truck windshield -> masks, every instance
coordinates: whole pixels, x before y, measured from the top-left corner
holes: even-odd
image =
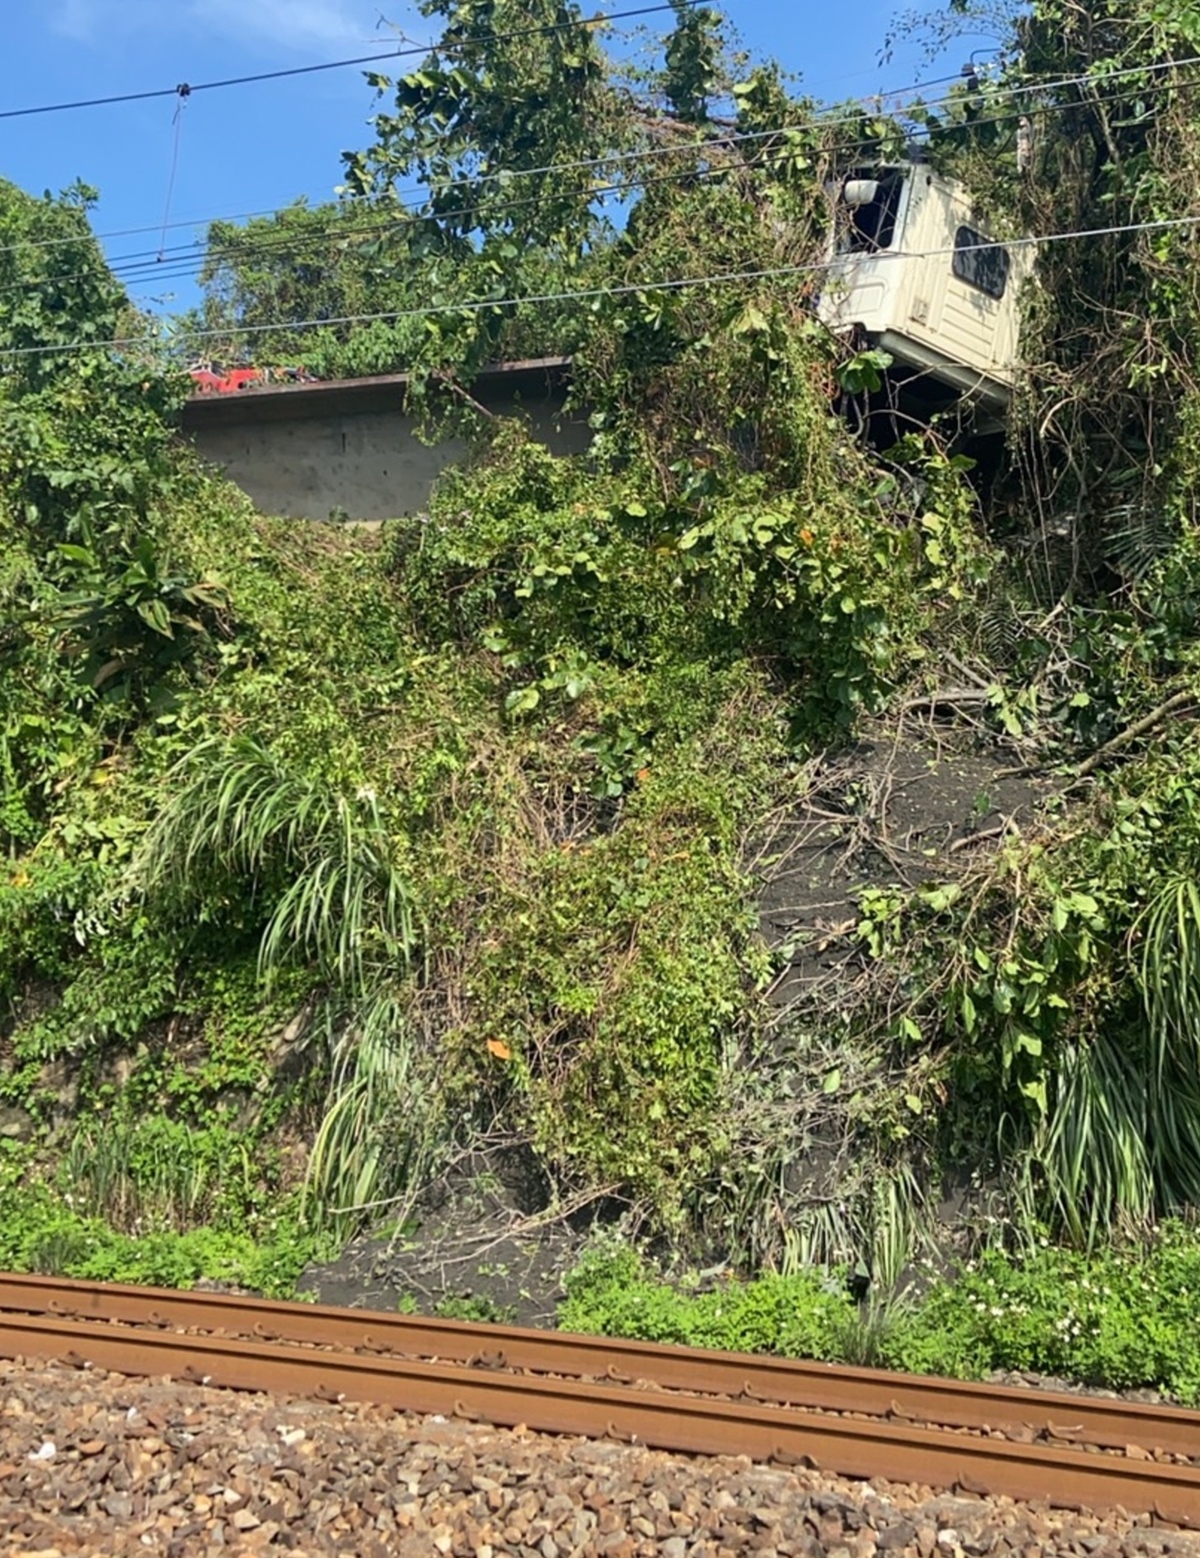
[[[876,186],[874,197],[866,203],[849,204],[845,208],[849,219],[840,247],[843,253],[872,252],[889,248],[894,240],[899,206],[905,175],[901,170],[872,175],[871,180]]]

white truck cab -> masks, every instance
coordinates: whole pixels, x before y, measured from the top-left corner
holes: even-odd
[[[995,412],[1002,412],[1010,399],[1018,368],[1019,292],[1033,265],[1033,246],[992,241],[979,227],[966,187],[918,162],[906,162],[855,173],[830,190],[836,204],[827,275],[817,306],[819,318],[835,332],[860,331],[871,345],[890,353],[895,362]]]

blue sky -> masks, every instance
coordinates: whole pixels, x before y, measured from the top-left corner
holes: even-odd
[[[7,45],[0,54],[0,107],[9,108],[154,89],[330,60],[398,46],[392,24],[413,40],[430,36],[414,7],[385,0],[5,0]],[[194,244],[208,218],[271,210],[301,195],[327,200],[341,177],[340,150],[366,146],[373,95],[356,68],[195,95],[181,110],[176,171],[170,201],[169,246]],[[0,175],[32,191],[57,190],[80,178],[102,191],[94,226],[102,235],[140,228],[152,230],[104,239],[111,258],[144,254],[151,264],[131,289],[139,300],[169,308],[189,305],[196,296],[188,282],[154,275],[175,152],[174,97],[146,102],[0,121]],[[915,42],[901,48],[887,66],[878,65],[880,47],[898,8],[896,0],[855,0],[849,5],[822,0],[731,0],[722,8],[756,55],[775,55],[816,97],[845,99],[956,70],[959,60],[926,65]],[[596,10],[624,10],[646,0],[610,0]]]

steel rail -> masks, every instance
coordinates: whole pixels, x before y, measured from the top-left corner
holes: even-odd
[[[177,1377],[192,1383],[339,1400],[368,1401],[414,1413],[436,1413],[500,1425],[630,1441],[680,1453],[735,1454],[801,1464],[841,1475],[915,1483],[1030,1501],[1043,1499],[1061,1507],[1147,1511],[1175,1525],[1200,1526],[1200,1471],[1106,1454],[1026,1445],[953,1431],[922,1428],[768,1404],[649,1392],[610,1384],[483,1371],[475,1368],[152,1329],[113,1322],[8,1313],[0,1316],[0,1356],[50,1358],[78,1366],[88,1364],[125,1374]]]
[[[479,1370],[500,1369],[643,1385],[824,1411],[861,1413],[895,1422],[982,1431],[1029,1432],[1063,1442],[1121,1450],[1132,1446],[1200,1459],[1200,1412],[1101,1398],[616,1339],[267,1300],[213,1293],[160,1290],[29,1275],[0,1274],[0,1310],[239,1335],[255,1340],[334,1347],[341,1350],[464,1364]]]

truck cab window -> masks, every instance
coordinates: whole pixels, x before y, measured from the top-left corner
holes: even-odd
[[[995,300],[1001,299],[1005,293],[1010,266],[1010,253],[1001,245],[992,243],[986,236],[967,226],[958,226],[955,236],[952,270],[955,277],[977,288]]]
[[[905,180],[903,172],[892,172],[872,178],[850,178],[843,187],[842,203],[849,218],[840,247],[845,253],[868,253],[890,248],[895,235],[900,199]]]

